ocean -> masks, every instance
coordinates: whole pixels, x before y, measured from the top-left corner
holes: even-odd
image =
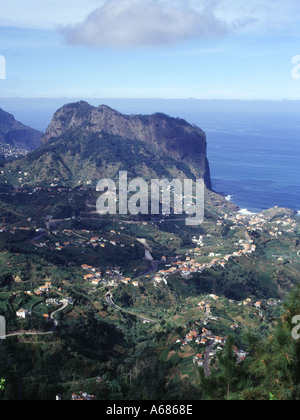
[[[191,113],[184,118],[200,127],[207,133],[208,151],[208,157],[210,165],[213,187],[215,191],[224,193],[228,198],[239,206],[243,212],[258,212],[275,206],[284,207],[300,211],[300,119],[298,113],[231,113],[226,111],[222,113]]]

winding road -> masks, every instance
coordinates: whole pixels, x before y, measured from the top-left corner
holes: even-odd
[[[60,301],[60,303],[63,305],[58,309],[54,311],[54,312],[50,314],[50,319],[52,322],[52,326],[50,331],[46,332],[17,332],[5,335],[6,336],[0,337],[0,339],[5,339],[10,337],[26,335],[31,336],[35,336],[33,335],[39,336],[53,334],[54,331],[58,325],[58,321],[55,318],[55,314],[59,312],[64,310],[68,305],[68,304],[69,303]]]
[[[145,317],[145,316],[132,313],[123,309],[116,304],[114,303],[112,293],[110,292],[108,292],[105,297],[105,299],[108,304],[109,305],[125,313],[136,316],[136,317],[140,318],[143,323],[155,323],[159,321],[151,319]]]

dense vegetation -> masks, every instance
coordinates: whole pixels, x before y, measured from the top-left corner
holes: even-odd
[[[23,399],[53,400],[56,394],[62,394],[64,399],[70,399],[73,392],[85,391],[100,399],[155,399],[159,400],[206,399],[298,399],[298,343],[290,340],[292,326],[290,320],[298,310],[299,293],[292,295],[281,318],[279,300],[299,282],[299,262],[294,256],[298,232],[296,218],[289,223],[295,224],[293,232],[287,232],[278,240],[270,239],[268,229],[252,234],[259,252],[230,259],[224,268],[219,265],[211,266],[200,272],[184,276],[179,271],[169,277],[167,283],[154,286],[153,278],[158,271],[168,269],[175,260],[194,259],[203,264],[211,262],[218,253],[224,255],[239,249],[239,241],[245,242],[245,226],[226,219],[220,224],[222,214],[218,206],[206,208],[207,222],[198,228],[186,227],[183,219],[139,217],[134,220],[124,217],[117,221],[109,217],[101,217],[94,213],[97,193],[86,188],[52,188],[16,189],[2,185],[0,209],[0,265],[0,315],[5,316],[8,332],[19,334],[0,341],[0,377],[5,380],[0,391],[0,398],[4,400]],[[193,360],[195,355],[205,351],[205,347],[193,342],[181,349],[181,344],[188,333],[192,330],[202,333],[204,325],[217,336],[231,337],[222,352],[217,354],[211,362],[211,377],[204,377]],[[47,299],[60,300],[66,296],[73,302],[55,316],[59,325],[52,332],[49,317],[60,305],[46,303]],[[103,282],[96,286],[84,278],[88,271],[82,270],[83,263],[100,269]],[[232,350],[232,344],[249,353],[246,360],[238,365]],[[145,260],[145,247],[136,238],[145,238],[155,260],[153,264]],[[210,319],[198,305],[204,300],[210,303],[212,314]],[[48,281],[52,286],[45,296],[34,293]],[[104,297],[109,290],[121,310],[111,306]],[[20,320],[15,313],[21,308],[31,311],[31,316]],[[137,280],[139,287],[121,282],[125,277]],[[259,299],[264,302],[260,314],[253,304]],[[146,316],[155,321],[147,325],[141,322]],[[276,299],[277,306],[268,306],[269,298]],[[273,258],[277,254],[286,256],[283,262]],[[242,303],[248,297],[253,301],[248,307]],[[100,241],[93,245],[90,240],[96,236]],[[219,295],[219,300],[214,301],[209,294]],[[203,247],[196,243],[202,235]],[[239,324],[233,332],[232,324]]]
[[[93,309],[87,305],[84,319],[68,321],[64,315],[60,315],[60,327],[55,333],[55,337],[43,337],[31,342],[29,338],[4,340],[0,342],[0,374],[5,380],[2,385],[1,399],[52,399],[57,392],[63,394],[66,398],[81,387],[93,394],[99,399],[153,399],[160,400],[178,397],[183,399],[244,400],[298,400],[300,387],[300,340],[293,339],[292,330],[295,326],[292,322],[294,316],[300,314],[300,287],[285,302],[283,312],[272,332],[263,341],[252,332],[244,337],[247,347],[248,356],[244,362],[238,363],[233,351],[234,338],[230,336],[223,351],[218,353],[210,377],[205,377],[204,372],[201,368],[196,385],[184,381],[179,389],[167,387],[166,378],[169,372],[180,362],[180,358],[173,357],[165,362],[158,351],[161,344],[166,341],[170,332],[168,328],[154,334],[155,339],[151,338],[149,327],[144,327],[132,316],[124,313],[120,316],[117,327],[111,323],[98,319]]]
[[[54,141],[50,142],[29,154],[24,159],[14,162],[5,168],[5,179],[12,183],[19,184],[20,172],[31,173],[30,178],[22,180],[22,184],[31,185],[44,185],[59,181],[60,185],[74,186],[84,184],[89,180],[96,184],[102,178],[108,178],[117,179],[119,171],[126,170],[130,178],[143,177],[143,179],[161,179],[165,178],[172,179],[183,175],[189,179],[195,178],[188,166],[183,162],[178,162],[162,152],[158,152],[151,145],[146,145],[135,139],[127,139],[104,132],[100,133],[85,133],[78,129],[73,129]]]
[[[242,363],[238,365],[232,349],[235,342],[232,337],[228,340],[224,351],[218,355],[217,365],[209,379],[205,377],[203,370],[200,371],[200,384],[201,394],[204,399],[231,400],[235,399],[246,400],[300,400],[300,340],[293,338],[292,332],[295,327],[294,317],[299,317],[300,311],[300,286],[292,293],[283,305],[283,312],[271,334],[263,342],[252,332],[247,335],[249,357]]]

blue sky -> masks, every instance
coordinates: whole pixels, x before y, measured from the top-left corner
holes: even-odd
[[[262,2],[257,0],[84,0],[11,0],[0,5],[0,55],[6,59],[6,80],[0,80],[0,97],[73,98],[186,98],[209,99],[300,99],[300,79],[292,78],[292,58],[300,54],[300,0],[266,0]]]

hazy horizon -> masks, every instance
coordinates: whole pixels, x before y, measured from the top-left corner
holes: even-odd
[[[11,0],[0,5],[0,57],[2,61],[0,68],[0,97],[97,98],[178,98],[250,100],[300,100],[300,72],[299,27],[300,5],[299,0],[287,0],[283,2],[248,0],[104,0],[72,1],[72,8],[67,0],[44,2],[36,0]]]
[[[124,114],[152,114],[158,112],[163,112],[173,117],[186,118],[186,114],[199,113],[197,114],[214,113],[296,113],[300,112],[300,101],[244,100],[227,100],[213,99],[209,100],[193,99],[165,99],[155,98],[149,99],[121,98],[66,98],[0,98],[0,108],[14,115],[15,119],[38,130],[44,131],[50,122],[54,113],[61,107],[66,104],[83,100],[94,106],[107,105]]]

